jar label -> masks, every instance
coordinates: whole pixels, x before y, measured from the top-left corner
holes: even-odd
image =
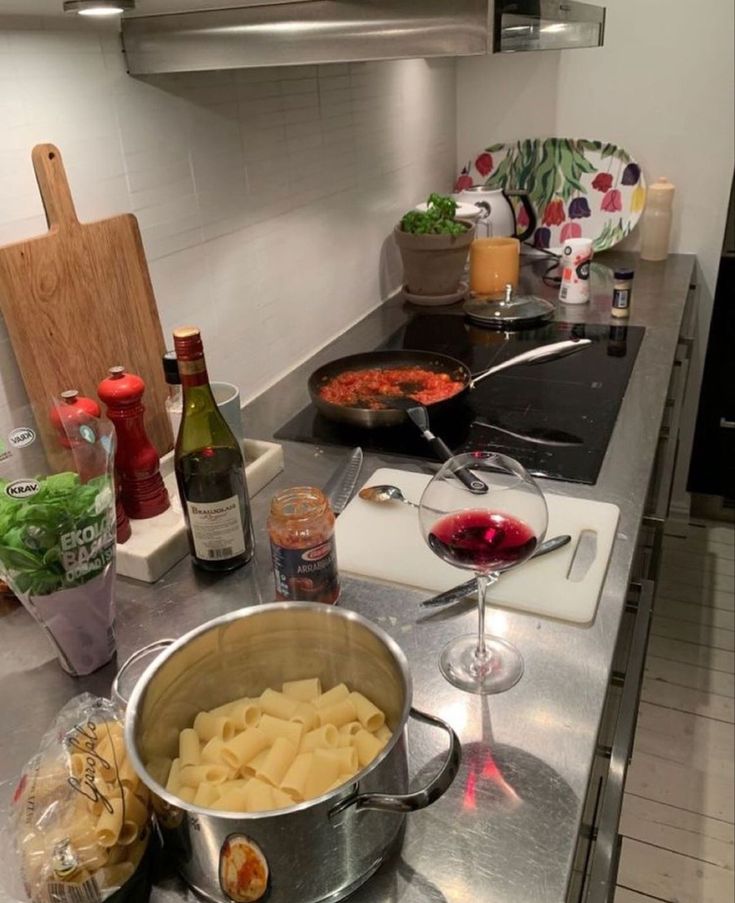
[[[245,541],[239,500],[236,495],[216,502],[202,502],[187,500],[187,508],[190,528],[196,557],[206,561],[216,561],[237,557],[245,552]]]
[[[339,583],[334,536],[327,540],[306,548],[296,549],[285,548],[272,542],[271,546],[277,597],[282,600],[292,600],[334,603],[339,595]]]
[[[627,309],[629,305],[630,290],[626,289],[614,289],[612,303],[612,307],[618,309]]]

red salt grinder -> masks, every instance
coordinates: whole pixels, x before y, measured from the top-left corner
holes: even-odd
[[[88,442],[84,437],[80,427],[87,425],[93,425],[96,420],[101,417],[101,410],[99,405],[95,400],[80,395],[79,391],[75,389],[69,389],[60,393],[61,403],[55,403],[50,412],[50,420],[56,432],[59,443],[62,447],[69,449],[86,446]]]
[[[140,402],[145,389],[145,383],[138,375],[126,373],[124,367],[116,366],[109,369],[109,376],[99,383],[97,391],[100,398],[107,406],[107,413],[115,426],[117,438],[116,467],[120,482],[120,491],[123,507],[129,518],[144,519],[156,516],[166,510],[171,504],[161,476],[159,456],[147,435],[144,424],[144,405]]]
[[[106,471],[106,461],[100,459],[100,449],[96,445],[90,445],[82,427],[92,425],[101,415],[100,405],[91,398],[81,396],[77,390],[71,389],[60,393],[61,402],[52,408],[50,418],[61,445],[72,450],[82,483]],[[131,537],[130,523],[121,503],[119,481],[116,474],[115,484],[116,494],[116,540],[121,544]]]

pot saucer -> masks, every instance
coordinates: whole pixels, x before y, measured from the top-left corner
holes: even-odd
[[[468,282],[461,282],[458,291],[444,295],[423,295],[410,293],[405,286],[402,289],[402,295],[405,300],[417,306],[437,306],[453,304],[463,300],[467,297],[468,287]]]

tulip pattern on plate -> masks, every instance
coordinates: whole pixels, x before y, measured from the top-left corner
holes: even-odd
[[[541,138],[491,144],[466,163],[457,179],[456,191],[474,184],[495,188],[514,188],[527,190],[538,213],[538,225],[528,242],[537,248],[558,252],[566,239],[576,237],[593,238],[595,251],[601,251],[616,245],[635,228],[645,205],[646,189],[642,170],[627,151],[612,143],[585,139]],[[524,228],[525,211],[517,207],[518,226]]]

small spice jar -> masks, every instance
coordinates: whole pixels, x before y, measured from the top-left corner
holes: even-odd
[[[629,316],[632,291],[632,283],[635,272],[631,269],[618,269],[614,271],[614,286],[611,313],[614,318],[626,318]]]
[[[294,487],[281,492],[273,498],[267,524],[270,539],[277,599],[319,602],[333,604],[337,601],[340,591],[334,532],[335,517],[323,492],[316,487]]]

